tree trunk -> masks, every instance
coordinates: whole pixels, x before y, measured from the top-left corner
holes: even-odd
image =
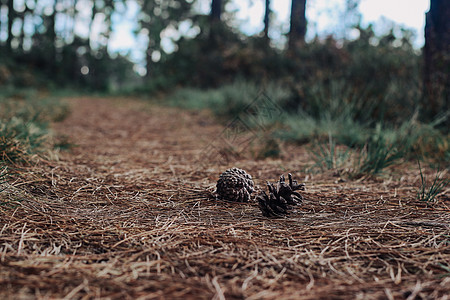
[[[13,0],[9,0],[8,2],[7,0],[8,16],[8,27],[7,32],[8,34],[6,44],[7,50],[10,52],[12,52],[12,41],[13,39],[12,28],[14,20],[16,17],[16,13],[14,9],[14,2]]]
[[[57,8],[58,0],[54,0],[53,9],[52,13],[49,17],[49,25],[47,29],[48,36],[49,40],[48,42],[51,43],[52,47],[51,46],[52,50],[55,46],[56,38],[56,28],[55,28]]]
[[[104,35],[106,41],[105,48],[105,52],[108,53],[109,45],[110,38],[112,30],[112,17],[113,13],[115,10],[115,2],[112,0],[109,0],[105,1],[105,7],[104,11],[106,16],[105,18],[106,28]]]
[[[18,50],[23,51],[23,45],[25,37],[25,30],[24,32],[25,24],[24,25],[25,21],[26,10],[23,12],[21,12],[16,15],[16,19],[20,20],[20,24],[21,24],[20,30],[18,38]]]
[[[219,21],[221,20],[222,4],[222,0],[212,0],[211,5],[211,11],[210,16],[212,21],[214,22]]]
[[[270,16],[271,12],[270,5],[270,0],[265,0],[265,6],[264,23],[264,36],[268,41],[269,37],[268,34],[269,30]]]
[[[4,30],[4,26],[6,26],[6,22],[4,22],[4,18],[1,18],[0,16],[0,32]],[[5,46],[6,41],[4,42],[0,41],[0,50],[2,50],[3,46]],[[2,2],[4,1],[0,0],[0,12],[2,7],[3,8],[4,3]]]
[[[209,38],[210,46],[213,48],[217,47],[221,38],[220,36],[222,7],[222,0],[212,0],[211,4],[210,21],[210,27]]]
[[[450,86],[450,0],[430,0],[430,9],[426,15],[425,37],[424,58],[424,97],[427,102],[425,110],[432,116],[444,111],[449,108]]]
[[[46,37],[44,42],[45,52],[45,56],[41,57],[45,60],[45,64],[48,74],[51,76],[55,76],[57,67],[56,60],[56,39],[57,39],[55,26],[56,22],[56,15],[57,11],[56,11],[58,0],[54,0],[53,6],[53,10],[50,16],[48,16],[48,22],[46,30]]]
[[[305,38],[307,22],[305,13],[306,9],[306,0],[292,0],[291,5],[290,29],[289,36],[289,50],[293,50],[304,43],[304,38]]]
[[[152,52],[153,52],[150,46],[148,46],[146,52],[146,73],[145,77],[147,78],[151,78],[152,70]]]

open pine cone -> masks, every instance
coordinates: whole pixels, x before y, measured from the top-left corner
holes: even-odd
[[[288,204],[292,205],[296,205],[297,203],[294,199],[300,202],[303,198],[298,192],[295,191],[300,190],[305,190],[305,184],[298,184],[298,182],[297,181],[292,179],[292,177],[291,173],[288,173],[289,184],[286,183],[284,175],[281,175],[280,178],[279,182],[277,184],[277,191],[280,196],[286,200]]]
[[[289,172],[288,176],[289,178],[289,184],[286,183],[284,175],[281,175],[276,187],[272,184],[268,182],[267,184],[269,192],[267,195],[263,190],[256,198],[259,206],[264,216],[269,217],[280,217],[288,214],[289,205],[296,205],[297,201],[301,201],[303,198],[296,190],[305,190],[305,184],[298,184],[297,181],[292,180],[292,176]]]
[[[248,202],[251,194],[254,190],[254,184],[252,178],[248,173],[241,169],[237,168],[231,168],[222,173],[220,176],[216,186],[217,198],[221,200],[225,200],[237,202]]]

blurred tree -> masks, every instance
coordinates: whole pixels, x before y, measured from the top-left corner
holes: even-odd
[[[103,10],[103,12],[105,16],[105,31],[103,34],[106,52],[108,52],[108,46],[112,29],[112,16],[114,12],[115,10],[116,12],[116,3],[120,2],[119,1],[109,0],[104,0],[105,4]]]
[[[149,0],[147,1],[141,0],[137,3],[140,4],[141,10],[138,16],[139,29],[136,32],[148,35],[148,44],[146,52],[147,71],[146,76],[150,77],[154,66],[153,62],[161,60],[165,53],[161,45],[162,37],[166,35],[166,29],[177,30],[180,23],[191,18],[190,12],[191,12],[192,0],[169,0],[165,1],[161,0]]]
[[[68,0],[66,5],[64,15],[65,13],[65,21],[63,34],[65,39],[65,41],[70,43],[74,41],[75,36],[74,32],[75,22],[77,11],[76,7],[78,0]]]
[[[428,103],[426,109],[431,115],[435,115],[444,110],[448,110],[450,106],[450,24],[450,0],[430,0],[430,8],[426,15],[425,38],[424,58],[425,62],[424,73],[424,79],[425,97]]]
[[[346,0],[345,5],[345,9],[342,14],[341,16],[341,20],[339,23],[343,26],[342,31],[342,35],[345,40],[348,40],[352,38],[349,34],[350,31],[358,27],[361,23],[361,14],[359,10],[359,5],[361,0]]]
[[[150,77],[152,65],[152,57],[156,57],[156,53],[160,53],[161,32],[164,26],[162,24],[161,20],[158,20],[158,16],[160,13],[157,2],[155,1],[145,1],[141,0],[140,3],[141,7],[141,11],[138,17],[140,27],[139,31],[145,33],[148,37],[148,43],[146,51],[146,76]]]
[[[52,12],[49,17],[49,24],[47,28],[46,27],[47,32],[49,47],[52,51],[51,56],[54,57],[55,53],[55,46],[57,36],[56,31],[56,20],[57,10],[58,4],[60,0],[54,0],[52,11]]]
[[[16,10],[16,23],[17,21],[19,25],[20,23],[20,28],[19,33],[17,37],[17,49],[22,50],[23,50],[23,45],[25,33],[24,32],[25,15],[27,11],[28,8],[25,2],[24,4],[24,10],[17,12]]]
[[[3,32],[4,29],[7,24],[5,21],[5,18],[0,17],[0,32]],[[5,0],[0,0],[0,11],[3,10],[4,7],[6,7],[4,1]],[[5,44],[5,42],[1,40],[0,41],[0,50]]]
[[[9,0],[8,2],[7,0],[8,18],[7,38],[6,45],[6,47],[9,52],[12,52],[12,47],[13,35],[12,30],[14,21],[16,17],[16,13],[14,7],[14,2],[13,0]]]
[[[222,0],[212,0],[211,2],[210,19],[210,28],[209,35],[210,43],[211,47],[217,47],[220,41],[221,37],[220,37],[222,29],[221,16],[222,18],[222,7],[223,5]]]
[[[92,3],[91,18],[89,24],[89,28],[88,43],[89,51],[92,51],[92,40],[93,34],[92,36],[93,31],[93,27],[96,15],[97,15],[98,10],[97,6],[99,5],[98,2],[98,1],[93,0]]]
[[[269,40],[269,36],[268,34],[269,30],[271,9],[270,8],[270,0],[265,0],[265,6],[264,23],[264,37],[268,40]]]
[[[57,36],[55,27],[58,1],[61,0],[54,0],[52,4],[47,6],[46,5],[47,11],[40,16],[42,23],[33,36],[33,47],[30,51],[30,63],[34,64],[44,71],[50,76],[54,78],[56,74],[57,63],[56,60],[56,42]]]
[[[222,0],[212,0],[211,5],[211,10],[210,15],[211,19],[213,22],[222,20],[221,19],[222,7]]]
[[[307,24],[305,12],[306,10],[306,0],[292,0],[291,3],[290,29],[289,34],[289,50],[293,50],[299,46],[303,45],[306,32]]]

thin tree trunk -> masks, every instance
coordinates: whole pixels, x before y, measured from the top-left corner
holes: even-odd
[[[49,41],[53,46],[53,49],[56,41],[56,31],[55,27],[56,19],[56,9],[58,2],[58,0],[54,0],[53,9],[53,11],[49,18],[50,18],[50,20],[49,25],[47,29]]]
[[[49,74],[55,76],[56,68],[57,64],[56,63],[56,31],[55,27],[56,19],[56,8],[59,0],[54,0],[53,5],[53,9],[52,13],[49,17],[48,27],[46,29],[46,38],[45,45],[48,52],[46,56],[46,65]]]
[[[26,10],[22,12],[21,12],[16,15],[16,18],[19,19],[21,24],[20,31],[18,39],[18,48],[19,50],[23,50],[23,46],[25,35],[24,29],[25,25],[25,20]]]
[[[210,21],[210,32],[209,34],[210,46],[214,48],[215,47],[219,44],[220,36],[221,17],[222,11],[222,0],[212,0],[211,4]]]
[[[145,77],[150,78],[152,73],[152,62],[153,64],[152,58],[152,54],[153,52],[150,46],[148,46],[146,52],[146,73]]]
[[[8,34],[6,44],[7,50],[10,52],[12,52],[12,42],[13,38],[12,29],[13,23],[16,17],[16,13],[14,9],[14,2],[13,0],[9,0],[8,2],[7,0],[8,16],[8,27],[7,32]]]
[[[106,30],[104,34],[106,40],[105,47],[105,52],[108,53],[108,47],[111,34],[112,30],[112,15],[115,9],[115,6],[114,1],[110,0],[106,1],[105,2],[105,16],[106,14],[105,20],[106,26]],[[108,8],[110,8],[109,12],[108,9]]]
[[[306,10],[306,0],[292,0],[291,5],[290,31],[289,34],[289,50],[293,50],[304,43],[304,39],[305,37],[307,24],[305,12]]]
[[[0,32],[2,32],[6,22],[4,24],[3,19],[3,18],[0,17]],[[2,0],[0,0],[0,11],[4,4]],[[0,46],[4,46],[5,45],[1,40],[0,42]]]
[[[426,109],[431,115],[435,115],[449,108],[450,86],[450,0],[430,0],[430,9],[426,15],[425,37],[424,58],[424,95],[427,102]]]
[[[210,15],[211,19],[213,22],[222,20],[221,19],[222,7],[222,0],[212,0],[211,5],[211,11]]]
[[[268,41],[269,37],[268,34],[269,30],[270,16],[271,12],[270,5],[270,0],[265,0],[265,6],[264,23],[264,36]]]

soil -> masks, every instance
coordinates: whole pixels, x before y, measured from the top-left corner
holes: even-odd
[[[246,148],[236,153],[224,147],[223,135],[227,129],[206,112],[189,112],[132,99],[70,98],[72,113],[64,121],[53,126],[56,135],[67,138],[74,147],[53,154],[52,159],[42,159],[31,168],[33,175],[12,184],[16,190],[20,189],[11,205],[0,206],[0,299],[7,299],[353,299],[448,299],[450,292],[450,214],[448,194],[442,194],[434,205],[428,205],[415,198],[420,177],[416,167],[407,163],[380,177],[352,180],[331,171],[314,174],[304,170],[311,165],[306,146],[280,143],[281,156],[277,158],[259,158],[265,149],[264,135],[248,135]],[[306,184],[305,199],[286,218],[264,218],[255,202],[235,203],[216,200],[214,196],[215,185],[220,173],[233,166],[242,168],[252,175],[260,190],[265,188],[265,181],[275,182],[281,174],[292,173],[295,179]]]

